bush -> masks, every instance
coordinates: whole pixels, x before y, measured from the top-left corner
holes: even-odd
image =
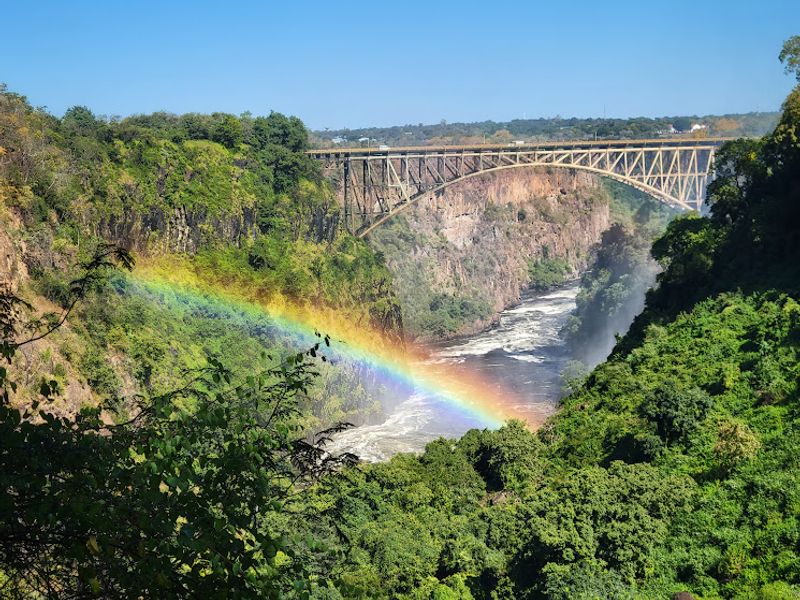
[[[69,285],[68,281],[57,273],[49,270],[41,273],[36,282],[36,286],[41,294],[48,299],[62,308],[67,308],[71,299]]]
[[[712,404],[710,396],[705,392],[697,388],[683,389],[674,381],[669,381],[660,385],[654,392],[650,393],[641,407],[641,415],[654,424],[657,435],[668,445],[673,442],[684,441],[696,430],[705,418],[708,411]]]
[[[542,291],[564,283],[570,277],[572,270],[568,262],[563,259],[544,258],[529,264],[530,287],[536,290]]]
[[[755,455],[761,445],[758,437],[745,423],[733,420],[725,420],[718,427],[718,440],[714,447],[714,453],[720,465],[724,470],[728,471]]]
[[[447,294],[437,294],[429,302],[429,313],[422,316],[422,329],[432,336],[443,337],[454,333],[465,324],[488,317],[491,313],[491,309],[488,303],[484,302]]]
[[[116,396],[119,392],[121,385],[120,379],[117,374],[108,362],[107,358],[95,349],[90,349],[82,357],[80,363],[80,370],[93,390],[99,394],[108,397]]]

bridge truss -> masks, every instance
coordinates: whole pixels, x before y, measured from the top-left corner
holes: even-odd
[[[389,219],[421,200],[442,193],[445,188],[458,182],[490,172],[514,168],[564,168],[588,171],[620,181],[642,191],[667,204],[689,210],[699,210],[704,198],[706,185],[712,169],[715,149],[726,139],[719,138],[683,139],[630,140],[591,142],[549,143],[527,146],[420,147],[385,149],[347,149],[313,150],[308,153],[322,162],[326,170],[334,172],[338,181],[338,193],[344,209],[344,221],[349,231],[363,237]]]

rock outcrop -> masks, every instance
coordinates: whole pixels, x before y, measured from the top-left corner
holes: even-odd
[[[221,214],[210,215],[202,209],[188,209],[184,206],[175,207],[159,206],[144,210],[126,210],[120,216],[87,217],[83,220],[91,224],[95,235],[104,239],[112,240],[129,249],[145,254],[179,252],[193,254],[205,244],[214,241],[240,245],[244,239],[254,238],[255,232],[255,211],[248,207],[243,207],[239,210]]]

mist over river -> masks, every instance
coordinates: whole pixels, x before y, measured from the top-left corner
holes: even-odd
[[[483,380],[499,389],[512,389],[525,402],[519,408],[539,421],[553,412],[561,393],[560,373],[570,357],[558,333],[574,308],[579,285],[575,282],[547,292],[524,294],[520,304],[503,312],[498,326],[488,331],[441,345],[434,349],[427,361],[429,367],[445,370],[455,364],[480,374]],[[399,452],[421,452],[426,444],[439,437],[459,437],[472,428],[484,428],[485,424],[455,412],[444,405],[434,396],[418,390],[396,406],[383,423],[358,427],[339,434],[331,447],[332,452],[350,451],[366,461],[384,460]]]

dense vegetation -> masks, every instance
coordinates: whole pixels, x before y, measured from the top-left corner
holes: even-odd
[[[554,140],[652,138],[667,135],[686,135],[694,124],[705,125],[708,129],[701,129],[700,133],[727,137],[764,135],[773,127],[778,117],[777,113],[756,112],[745,114],[664,117],[654,118],[639,117],[626,119],[606,118],[560,118],[516,119],[506,122],[489,121],[470,123],[409,124],[400,126],[315,131],[315,144],[323,146],[331,145],[333,139],[342,140],[339,144],[354,146],[368,143],[358,141],[362,138],[368,138],[371,145],[386,144],[394,146],[436,144],[509,143],[516,140],[537,141]]]
[[[329,430],[307,442],[298,439],[298,400],[307,393],[316,373],[310,361],[326,339],[277,363],[262,354],[257,370],[234,375],[215,359],[185,375],[184,385],[167,393],[127,398],[126,415],[109,403],[83,408],[78,415],[57,416],[51,406],[61,389],[57,381],[41,377],[39,398],[29,406],[16,407],[13,396],[18,384],[3,366],[0,373],[0,596],[4,598],[149,597],[237,597],[270,596],[292,588],[300,595],[307,585],[300,563],[276,573],[276,555],[289,553],[286,542],[268,524],[275,515],[289,514],[295,509],[294,490],[354,458],[347,455],[334,458],[323,453]],[[125,251],[101,245],[70,285],[69,304],[62,312],[23,318],[32,308],[13,294],[0,294],[0,354],[7,363],[25,348],[59,330],[76,304],[106,280],[107,271],[117,263],[130,270],[133,261]],[[108,423],[107,413],[114,410],[115,422]]]
[[[672,222],[652,250],[663,269],[645,310],[612,355],[567,399],[558,415],[535,436],[513,422],[498,432],[471,432],[458,441],[432,443],[421,457],[400,456],[387,463],[352,471],[317,490],[326,505],[333,538],[344,540],[345,557],[330,579],[346,597],[525,598],[663,598],[686,589],[699,598],[792,598],[800,594],[800,509],[798,352],[800,336],[800,243],[796,234],[800,209],[800,87],[787,98],[779,125],[765,140],[730,143],[718,156],[718,177],[709,190],[710,217],[689,216]]]
[[[305,153],[309,135],[300,121],[274,112],[266,117],[159,113],[112,121],[97,118],[85,107],[73,107],[60,120],[29,105],[22,96],[0,89],[0,238],[8,255],[17,255],[22,270],[14,279],[25,284],[27,292],[63,308],[69,300],[69,281],[77,275],[70,268],[102,240],[116,243],[139,254],[143,269],[212,298],[222,293],[263,304],[291,305],[307,310],[335,309],[365,327],[400,335],[400,317],[382,257],[338,227],[339,206],[315,164]],[[167,292],[156,292],[124,277],[116,277],[110,285],[88,296],[71,315],[69,330],[26,351],[29,365],[58,380],[65,392],[60,409],[73,411],[91,400],[140,392],[161,393],[181,385],[181,371],[202,366],[207,355],[223,357],[228,368],[243,372],[253,370],[262,351],[286,354],[293,349],[271,331],[244,323],[222,325],[217,312],[200,302],[190,305]],[[340,364],[335,370],[324,366],[306,410],[309,424],[368,417],[380,412],[380,402],[362,385],[371,378],[353,365]],[[38,390],[35,378],[25,378],[16,394],[22,398],[33,398]]]
[[[5,361],[0,378],[0,593],[6,597],[190,597],[627,599],[662,598],[687,589],[695,598],[780,599],[800,596],[800,237],[800,85],[787,98],[776,130],[761,140],[742,140],[726,145],[717,157],[717,177],[709,189],[710,216],[676,218],[651,248],[662,269],[644,310],[609,358],[564,400],[560,412],[536,434],[514,421],[497,431],[471,431],[457,441],[437,440],[420,456],[401,455],[383,464],[349,467],[351,456],[334,461],[322,451],[329,431],[310,441],[298,440],[297,404],[313,379],[311,358],[326,351],[327,337],[307,351],[275,359],[259,356],[259,369],[235,373],[215,358],[188,374],[180,389],[131,398],[125,415],[106,404],[84,409],[77,418],[56,416],[50,408],[59,383],[41,376],[37,401],[21,410],[12,404],[18,377],[7,368],[32,345],[55,334],[78,304],[107,293],[109,270],[132,267],[128,252],[96,243],[63,293],[63,309],[48,317],[21,301],[13,290],[0,294],[0,353]],[[797,37],[781,57],[800,82]],[[47,196],[23,180],[8,179],[15,195]],[[110,424],[101,411],[128,418]]]
[[[540,290],[545,290],[557,285],[564,283],[572,273],[572,268],[566,260],[562,259],[545,257],[541,259],[529,262],[529,275],[532,289]]]

